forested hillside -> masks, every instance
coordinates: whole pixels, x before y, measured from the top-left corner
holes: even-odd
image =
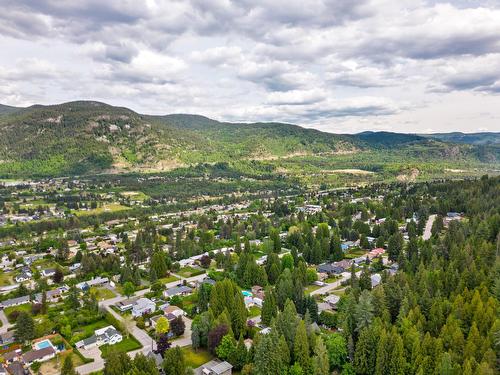
[[[65,176],[78,174],[141,172],[164,172],[201,163],[229,163],[235,168],[243,172],[266,169],[279,173],[314,172],[308,165],[320,164],[327,169],[339,164],[339,168],[363,168],[373,172],[387,169],[393,178],[412,169],[428,169],[425,164],[438,165],[441,172],[446,168],[466,166],[478,170],[499,163],[500,149],[491,147],[449,143],[413,135],[390,133],[364,133],[357,135],[343,135],[327,133],[283,123],[223,123],[202,116],[188,115],[149,116],[139,114],[130,110],[101,103],[81,101],[49,106],[38,105],[22,109],[4,106],[0,107],[0,177],[16,178],[23,177]],[[391,160],[397,160],[397,166]]]

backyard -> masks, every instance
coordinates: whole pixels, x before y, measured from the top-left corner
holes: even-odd
[[[103,358],[107,357],[111,351],[123,352],[127,352],[142,348],[142,346],[138,340],[134,337],[130,335],[129,337],[124,337],[122,341],[116,344],[112,345],[104,345],[100,346],[101,353]]]
[[[186,346],[181,349],[184,355],[186,366],[190,367],[194,369],[213,359],[213,357],[207,350],[201,349],[194,351],[191,346]]]

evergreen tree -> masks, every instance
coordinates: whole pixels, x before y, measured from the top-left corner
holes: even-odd
[[[359,286],[362,291],[365,290],[371,290],[372,287],[370,274],[368,266],[365,264],[363,267],[360,277],[359,282]]]
[[[35,324],[33,318],[29,314],[25,312],[21,312],[17,318],[15,325],[15,336],[16,340],[22,343],[26,343],[32,340],[35,336]]]
[[[267,288],[266,293],[265,292],[266,297],[264,300],[261,313],[261,320],[264,325],[268,326],[271,324],[271,320],[277,315],[277,308],[275,294],[272,288]]]
[[[71,355],[69,355],[65,357],[61,371],[61,375],[77,375],[77,373],[74,368],[73,361],[72,363]]]
[[[316,345],[314,349],[313,366],[313,373],[316,375],[328,375],[330,372],[328,355],[326,347],[321,337],[316,340]]]
[[[304,371],[309,372],[310,364],[309,347],[307,334],[305,324],[303,320],[301,320],[298,325],[296,331],[294,342],[294,358],[295,362],[298,362]]]
[[[186,366],[184,356],[179,346],[176,346],[166,351],[164,355],[163,368],[165,375],[180,375],[185,374],[186,370]]]

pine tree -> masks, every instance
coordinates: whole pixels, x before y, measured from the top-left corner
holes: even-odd
[[[232,354],[229,358],[229,362],[233,365],[235,370],[241,370],[246,363],[248,352],[244,342],[243,335],[241,334],[238,341],[236,348]]]
[[[77,375],[77,373],[74,368],[73,361],[72,363],[71,355],[69,355],[65,357],[61,371],[61,375]]]
[[[268,288],[266,291],[266,297],[263,303],[261,315],[261,320],[264,325],[268,326],[271,324],[271,320],[277,315],[277,309],[276,300],[274,292],[272,288]]]
[[[370,290],[372,289],[370,273],[367,265],[365,264],[363,267],[360,277],[359,282],[359,286],[362,291],[365,290]]]
[[[15,337],[18,342],[25,343],[31,341],[35,336],[35,326],[33,318],[29,314],[25,312],[21,312],[18,317],[16,321],[15,328]]]
[[[325,345],[321,337],[317,339],[315,349],[314,347],[313,368],[313,373],[316,375],[327,375],[330,373],[329,368],[329,362],[327,350]]]
[[[294,342],[294,360],[299,363],[304,371],[307,372],[310,366],[309,346],[308,341],[306,329],[304,321],[301,320],[298,325],[296,331]]]

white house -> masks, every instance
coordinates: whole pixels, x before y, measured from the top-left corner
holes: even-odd
[[[149,314],[155,311],[156,309],[156,305],[154,302],[147,298],[141,298],[137,300],[133,306],[132,311],[132,315],[133,317],[137,317],[141,316],[145,314]]]
[[[75,344],[77,348],[81,348],[88,349],[106,344],[113,345],[117,343],[122,341],[123,337],[112,325],[96,330],[92,336],[86,339],[80,341]]]

